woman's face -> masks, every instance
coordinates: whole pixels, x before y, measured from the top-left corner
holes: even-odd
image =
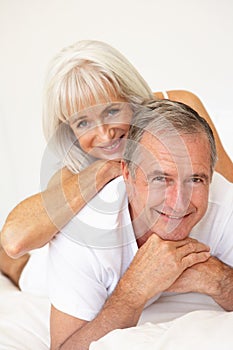
[[[120,98],[117,99],[112,96],[111,102],[90,106],[90,107],[79,112],[70,118],[70,125],[79,142],[81,148],[84,152],[89,154],[93,157],[103,159],[120,159],[123,153],[126,139],[132,117],[132,111],[129,104],[124,99]]]

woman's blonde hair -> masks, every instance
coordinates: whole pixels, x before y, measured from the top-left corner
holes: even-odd
[[[68,167],[72,172],[76,173],[89,164],[91,160],[80,148],[77,140],[67,122],[70,117],[82,109],[90,106],[91,101],[99,105],[100,101],[104,101],[109,102],[109,95],[125,99],[127,102],[140,103],[145,100],[153,98],[153,93],[145,81],[129,61],[119,52],[105,42],[84,40],[77,43],[64,49],[52,60],[48,70],[44,93],[43,120],[43,126],[46,139],[58,153],[64,165]]]

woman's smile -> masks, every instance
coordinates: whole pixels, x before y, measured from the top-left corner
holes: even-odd
[[[102,144],[95,147],[95,148],[99,148],[105,151],[113,152],[117,151],[119,147],[120,147],[123,142],[122,141],[125,135],[122,135],[120,138],[114,139],[110,141],[107,143]]]
[[[125,146],[125,140],[127,136],[132,116],[132,110],[128,102],[119,101],[110,103],[93,106],[83,111],[73,118],[70,124],[79,142],[80,147],[85,153],[89,154],[93,157],[103,159],[118,159],[122,157]]]

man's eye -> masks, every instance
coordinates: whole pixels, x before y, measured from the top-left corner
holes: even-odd
[[[166,180],[166,177],[162,176],[157,176],[153,178],[152,181],[153,183],[160,182],[161,183],[162,181],[162,183],[166,182],[167,178]]]
[[[192,179],[191,177],[191,182],[194,183],[203,183],[203,179],[198,177],[193,177]]]

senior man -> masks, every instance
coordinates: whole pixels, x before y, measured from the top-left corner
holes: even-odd
[[[122,176],[110,182],[51,242],[49,268],[50,299],[52,304],[51,315],[51,349],[88,349],[91,342],[98,339],[113,329],[135,326],[145,306],[155,301],[164,291],[189,292],[197,292],[209,295],[221,306],[227,310],[233,310],[233,277],[232,186],[217,175],[214,188],[209,199],[209,188],[216,159],[216,152],[213,134],[207,123],[194,111],[185,105],[165,100],[151,102],[135,108],[133,123],[130,129],[122,165],[123,181]],[[110,201],[115,192],[115,201]]]

